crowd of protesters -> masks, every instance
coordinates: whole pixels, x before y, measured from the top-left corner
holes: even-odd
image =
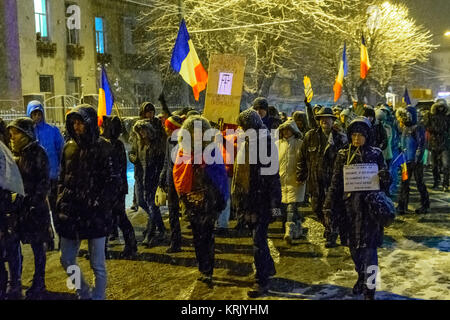
[[[424,169],[431,159],[434,182],[433,188],[449,192],[450,111],[445,101],[439,100],[428,110],[418,110],[411,106],[394,109],[388,104],[355,108],[311,106],[305,99],[305,111],[296,111],[289,117],[269,104],[266,98],[258,97],[249,109],[241,112],[235,125],[214,123],[188,108],[171,113],[161,95],[164,113],[158,116],[153,103],[145,102],[140,106],[140,115],[129,133],[128,159],[134,166],[134,211],[139,207],[149,216],[141,244],[150,248],[159,245],[169,237],[168,255],[182,251],[181,215],[189,221],[201,281],[211,286],[213,282],[215,234],[227,235],[230,217],[237,219],[235,230],[252,236],[256,285],[247,295],[254,298],[264,295],[269,291],[270,279],[276,272],[267,241],[269,224],[281,218],[285,241],[290,245],[295,240],[304,237],[302,207],[310,206],[314,216],[324,227],[324,247],[336,248],[338,237],[341,245],[348,246],[359,278],[352,290],[355,295],[364,294],[365,299],[374,299],[376,289],[368,285],[369,266],[378,266],[377,249],[383,242],[383,229],[390,224],[397,214],[407,214],[410,191],[410,180],[414,176],[420,196],[420,206],[414,213],[425,214],[430,210],[430,199],[424,180]],[[7,124],[0,120],[0,299],[22,299],[22,258],[21,244],[31,244],[35,268],[32,285],[26,292],[27,299],[45,299],[46,287],[45,280],[46,250],[61,250],[60,264],[69,275],[70,266],[76,266],[82,240],[88,240],[88,257],[95,276],[95,285],[91,289],[82,276],[77,293],[80,299],[106,299],[108,240],[118,239],[118,228],[122,231],[125,245],[121,258],[132,259],[139,255],[137,238],[126,212],[125,197],[128,192],[126,147],[120,139],[124,126],[119,116],[108,116],[98,119],[96,110],[91,105],[79,105],[67,114],[64,138],[58,129],[45,121],[45,109],[39,101],[31,101],[27,109],[27,117],[17,119]],[[344,167],[357,164],[374,164],[378,167],[379,190],[348,192],[344,186]],[[193,139],[198,129],[201,136],[211,128],[217,128],[222,133],[212,155],[217,160],[212,164],[202,157],[211,142],[200,141],[199,151],[191,147],[199,143]],[[159,206],[167,194],[170,232],[168,237]],[[264,149],[277,166],[275,171],[259,157],[252,161],[254,150]],[[396,209],[392,200],[398,194]],[[232,135],[225,129],[237,129]],[[247,135],[248,130],[254,130],[255,135]]]

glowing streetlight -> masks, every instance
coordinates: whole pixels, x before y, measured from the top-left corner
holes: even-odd
[[[450,37],[450,31],[447,31],[444,35],[444,36],[449,37]]]

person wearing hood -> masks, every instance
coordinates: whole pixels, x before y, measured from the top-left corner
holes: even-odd
[[[173,177],[173,169],[174,165],[173,158],[173,154],[178,154],[178,139],[173,140],[172,136],[177,130],[181,128],[183,122],[180,116],[173,115],[165,121],[165,127],[167,138],[165,157],[164,165],[159,178],[159,185],[167,194],[170,229],[170,245],[166,252],[171,253],[181,252],[182,251],[181,247],[182,239],[180,223],[179,200],[175,187]]]
[[[121,229],[124,237],[125,245],[123,252],[121,253],[121,257],[129,259],[136,256],[138,249],[134,229],[126,214],[125,203],[126,194],[128,193],[127,170],[127,160],[126,151],[123,142],[119,138],[122,132],[122,123],[119,117],[115,116],[103,116],[102,128],[103,130],[103,137],[109,141],[113,148],[112,158],[113,160],[115,172],[119,175],[120,179],[116,188],[118,194],[118,198],[115,202],[112,211],[114,221],[113,230],[117,232],[117,226]]]
[[[397,110],[396,115],[402,132],[401,139],[401,149],[405,157],[407,165],[407,179],[403,180],[401,184],[397,210],[399,215],[405,214],[408,209],[410,186],[410,179],[414,176],[418,190],[420,194],[421,207],[415,210],[415,214],[426,214],[430,207],[430,203],[428,191],[423,179],[424,168],[423,160],[425,149],[425,129],[421,125],[417,123],[417,111],[414,107],[410,106],[405,109],[403,108]]]
[[[283,216],[286,222],[284,240],[290,245],[294,239],[298,239],[302,236],[301,218],[298,213],[298,205],[304,201],[305,193],[305,184],[299,184],[296,179],[296,166],[299,159],[301,142],[300,138],[301,134],[294,120],[288,120],[279,127],[279,139],[276,143],[279,154],[279,170],[282,192],[282,206]]]
[[[331,215],[335,215],[338,222],[341,244],[349,247],[352,258],[355,264],[355,269],[358,274],[358,279],[353,289],[355,296],[363,293],[366,300],[373,300],[375,296],[375,288],[368,287],[370,273],[369,267],[378,266],[377,247],[381,247],[383,240],[383,223],[377,218],[369,204],[369,197],[380,197],[379,193],[370,191],[344,192],[344,167],[359,164],[377,164],[380,188],[383,193],[389,189],[390,181],[390,175],[388,171],[380,149],[372,146],[371,122],[364,117],[357,117],[349,126],[347,132],[348,138],[351,144],[348,148],[340,150],[337,156],[330,188],[328,190],[324,206],[324,211],[329,211]]]
[[[232,183],[232,202],[238,212],[242,212],[247,225],[252,231],[254,262],[256,269],[256,286],[246,294],[253,299],[264,295],[268,292],[271,277],[276,273],[274,262],[270,254],[267,238],[268,234],[268,227],[274,216],[281,216],[281,187],[278,166],[278,152],[269,132],[256,111],[251,108],[239,114],[238,124],[244,131],[245,142],[238,136],[238,152],[234,169]],[[271,161],[267,164],[263,164],[259,156],[255,164],[250,161],[255,155],[250,151],[265,148]],[[272,169],[274,162],[277,166],[275,173]]]
[[[45,297],[46,290],[45,281],[46,251],[46,243],[52,242],[52,232],[50,222],[50,215],[47,201],[47,197],[50,186],[49,171],[49,162],[48,157],[45,151],[36,140],[33,121],[28,118],[18,118],[10,123],[8,127],[10,138],[10,145],[23,180],[25,195],[19,218],[19,230],[20,240],[25,244],[30,244],[34,255],[35,269],[32,285],[26,292],[27,299],[41,299]]]
[[[14,160],[13,155],[6,145],[9,144],[9,135],[5,124],[0,117],[0,301],[5,299],[14,300],[22,299],[21,271],[22,273],[22,258],[18,228],[18,224],[21,206],[25,193],[22,178],[18,167]],[[8,281],[8,273],[5,264],[8,263],[9,277],[9,288],[7,287]]]
[[[374,146],[379,148],[383,151],[387,148],[388,142],[388,140],[386,132],[382,123],[376,121],[376,115],[375,111],[372,106],[365,106],[364,110],[363,115],[364,116],[368,118],[372,125],[371,132],[372,130],[373,139],[372,139]]]
[[[431,110],[427,117],[424,118],[424,125],[430,136],[429,142],[429,146],[431,153],[432,167],[434,182],[433,189],[438,189],[441,181],[441,176],[440,171],[442,170],[443,174],[442,187],[444,192],[449,191],[449,179],[450,173],[449,169],[450,131],[450,119],[447,114],[448,112],[448,107],[445,101],[440,100],[431,106]]]
[[[137,158],[139,137],[134,129],[131,132],[129,140],[131,147],[129,154],[129,159],[134,165],[134,173],[135,181],[133,203],[131,209],[137,212],[139,200],[137,196],[142,195],[143,183],[143,169]],[[140,120],[144,120],[150,123],[155,131],[156,136],[160,138],[155,140],[155,147],[157,143],[158,152],[164,157],[166,137],[161,120],[156,117],[156,110],[154,105],[149,102],[143,102],[140,107],[139,116]],[[140,199],[141,204],[144,199]],[[161,161],[160,165],[163,165]]]
[[[44,149],[48,155],[50,168],[50,191],[48,197],[54,224],[55,222],[55,215],[57,191],[57,183],[59,174],[62,151],[64,144],[64,139],[59,129],[55,126],[48,124],[45,119],[45,113],[43,105],[38,101],[35,100],[28,103],[27,108],[27,116],[31,118],[35,125],[34,130],[36,138],[39,143]],[[52,241],[49,245],[50,250],[54,249],[54,244]]]
[[[387,143],[386,147],[383,151],[383,156],[386,161],[388,168],[390,167],[390,164],[393,158],[392,147],[393,131],[394,131],[391,125],[389,124],[388,119],[388,115],[390,111],[385,107],[380,107],[375,111],[375,115],[377,124],[381,124],[383,127],[386,133]]]
[[[300,150],[300,156],[297,165],[297,181],[301,184],[306,182],[311,196],[311,202],[312,210],[319,220],[323,225],[325,229],[324,236],[327,248],[336,247],[337,235],[332,217],[325,216],[322,209],[325,198],[326,192],[331,182],[331,178],[333,173],[333,165],[339,150],[347,147],[348,143],[347,136],[333,126],[336,117],[333,113],[331,108],[324,107],[315,115],[320,124],[319,128],[310,130],[306,135],[302,143]]]
[[[204,282],[211,288],[214,268],[214,227],[220,212],[224,210],[229,197],[228,179],[219,146],[215,146],[214,150],[209,155],[219,161],[209,164],[205,158],[207,148],[217,143],[204,141],[198,147],[194,140],[197,132],[203,137],[204,133],[211,128],[208,120],[200,116],[191,116],[184,121],[182,126],[178,133],[179,148],[173,170],[173,182],[178,195],[182,211],[189,219],[192,229],[194,246],[200,274],[198,280]]]
[[[62,266],[69,276],[73,273],[73,266],[77,266],[77,258],[80,246],[82,240],[88,240],[89,260],[95,276],[95,287],[91,290],[81,274],[81,287],[76,289],[80,299],[104,300],[106,296],[107,276],[105,257],[105,245],[106,237],[111,233],[113,224],[112,209],[116,200],[119,196],[117,188],[120,183],[120,176],[114,168],[113,154],[113,148],[110,142],[100,136],[96,109],[88,105],[84,104],[76,107],[66,116],[66,129],[71,138],[64,146],[61,164],[61,172],[58,184],[57,215],[58,221],[58,232],[61,236],[61,254],[60,261]]]
[[[136,188],[138,204],[148,215],[148,221],[146,230],[144,232],[144,241],[141,243],[148,247],[153,247],[165,239],[165,228],[159,207],[155,203],[155,197],[160,175],[163,167],[165,154],[161,152],[161,138],[159,133],[158,124],[155,123],[156,127],[149,120],[145,119],[137,121],[133,128],[137,138],[136,142],[137,144],[135,164],[142,168],[142,174],[140,182],[136,181]],[[156,228],[158,232],[156,235]]]
[[[302,135],[302,139],[306,134],[308,130],[309,132],[308,125],[306,114],[304,111],[296,111],[292,114],[292,118],[295,122],[298,128]]]

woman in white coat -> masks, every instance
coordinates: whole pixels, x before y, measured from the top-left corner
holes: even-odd
[[[288,120],[279,127],[279,139],[277,143],[279,154],[279,169],[282,192],[282,210],[286,219],[284,240],[291,245],[292,240],[300,238],[302,234],[301,218],[298,212],[299,204],[304,201],[305,193],[305,184],[299,184],[296,179],[296,165],[299,159],[300,149],[302,135],[297,126],[294,120]]]

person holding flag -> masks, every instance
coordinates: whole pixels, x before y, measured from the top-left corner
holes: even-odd
[[[334,102],[338,101],[342,93],[344,78],[347,74],[348,70],[348,66],[346,56],[346,43],[344,43],[344,46],[342,59],[340,63],[340,66],[337,78],[333,88],[334,94]]]
[[[180,74],[184,81],[192,87],[195,100],[198,101],[200,92],[206,89],[207,79],[208,81],[208,75],[206,71],[203,67],[198,57],[192,41],[190,38],[184,19],[182,19],[175,45],[173,49],[171,61],[171,67]]]
[[[425,150],[425,130],[422,125],[418,124],[417,117],[417,110],[413,107],[409,106],[409,107],[397,110],[396,115],[402,131],[401,142],[401,147],[404,157],[402,168],[402,180],[399,197],[397,211],[400,215],[405,214],[408,208],[410,186],[410,181],[413,174],[416,181],[417,188],[420,194],[421,202],[421,207],[414,211],[417,214],[426,214],[430,207],[429,195],[425,184],[423,180],[423,163],[422,161]],[[407,171],[405,173],[405,161]]]

